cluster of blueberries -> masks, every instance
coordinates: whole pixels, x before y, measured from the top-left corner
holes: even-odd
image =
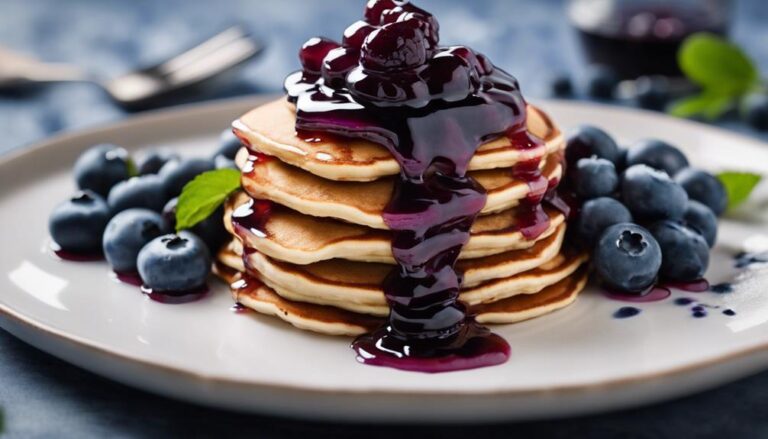
[[[658,75],[642,76],[634,80],[634,89],[631,98],[638,107],[662,112],[672,100],[677,97],[669,78]],[[617,88],[620,82],[620,77],[613,69],[607,66],[596,64],[589,67],[586,71],[584,89],[587,96],[601,100],[611,100],[615,98]],[[762,92],[757,92],[749,95],[742,102],[740,112],[742,119],[753,128],[760,130],[768,130],[768,93]],[[563,98],[572,97],[576,91],[571,77],[566,74],[557,74],[551,80],[550,86],[552,95]]]
[[[63,255],[90,256],[102,254],[117,274],[138,274],[144,285],[156,292],[181,292],[193,290],[204,286],[211,269],[211,256],[227,239],[220,211],[190,229],[174,234],[177,201],[183,187],[201,173],[220,168],[235,168],[234,159],[240,145],[239,140],[228,130],[221,134],[221,144],[211,158],[183,158],[173,152],[161,149],[149,151],[135,164],[125,149],[111,144],[102,144],[91,147],[81,154],[74,165],[73,173],[79,190],[73,197],[54,208],[49,219],[49,233]]]
[[[667,105],[673,97],[669,79],[663,76],[655,75],[653,76],[641,76],[634,81],[634,93],[632,97],[636,104],[641,108],[659,111],[664,110]],[[590,97],[601,100],[610,100],[614,98],[621,79],[619,75],[609,66],[597,64],[588,67],[585,74],[584,92]],[[550,85],[552,94],[557,97],[570,97],[574,95],[575,89],[572,79],[566,74],[558,74],[553,77]]]
[[[717,217],[724,213],[728,203],[727,194],[721,182],[714,176],[702,170],[690,167],[685,155],[677,148],[659,140],[642,140],[624,150],[607,133],[593,126],[581,126],[568,136],[566,155],[569,184],[581,204],[580,213],[575,221],[576,240],[592,250],[594,267],[599,281],[610,290],[632,294],[644,294],[660,279],[673,282],[692,282],[702,278],[709,264],[709,249],[715,244],[717,233]]]

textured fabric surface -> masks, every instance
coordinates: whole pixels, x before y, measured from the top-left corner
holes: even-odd
[[[477,434],[492,438],[529,437],[593,437],[650,438],[708,437],[751,438],[768,437],[768,372],[698,395],[652,407],[576,419],[510,425],[397,427],[331,425],[227,413],[160,398],[107,381],[50,357],[0,331],[0,402],[4,418],[4,432],[10,437],[88,438],[93,437],[195,437],[238,436],[276,438],[390,438],[463,438]],[[76,63],[106,78],[162,59],[237,21],[248,25],[269,47],[261,58],[217,84],[188,97],[190,102],[280,89],[284,75],[297,67],[296,50],[305,39],[318,34],[338,38],[343,27],[360,16],[361,0],[285,0],[273,1],[231,0],[0,0],[0,45],[31,53],[47,60]],[[546,97],[548,71],[559,70],[571,72],[577,80],[583,70],[578,46],[563,14],[561,0],[420,0],[420,4],[439,15],[444,43],[461,42],[486,53],[498,64],[518,77],[527,96]],[[85,84],[59,86],[9,96],[0,94],[0,153],[41,139],[56,132],[81,128],[126,117],[98,88]],[[733,36],[757,60],[763,71],[768,71],[768,8],[764,0],[738,0]],[[726,120],[720,125],[768,140],[768,135],[755,133],[734,120]]]

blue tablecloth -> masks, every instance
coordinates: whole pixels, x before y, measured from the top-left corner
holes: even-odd
[[[0,402],[4,415],[4,432],[11,437],[140,437],[213,436],[374,438],[395,437],[466,437],[479,434],[488,437],[649,437],[768,437],[768,372],[713,391],[653,407],[571,420],[479,427],[386,427],[330,425],[233,414],[202,408],[146,394],[104,380],[33,349],[0,330]],[[280,89],[284,75],[297,67],[296,50],[305,39],[318,34],[338,37],[344,26],[360,16],[362,0],[282,0],[278,1],[198,0],[0,0],[0,44],[31,53],[48,60],[76,63],[106,77],[157,61],[235,22],[246,23],[267,43],[268,52],[217,88],[202,91],[189,99],[204,100]],[[583,70],[583,60],[558,0],[513,1],[509,0],[424,0],[419,3],[438,14],[445,43],[462,42],[488,54],[499,65],[518,76],[528,97],[546,97],[548,71],[557,70],[569,71],[578,79]],[[126,113],[114,106],[98,88],[82,84],[51,87],[34,93],[0,97],[0,153],[39,140],[55,132],[75,129],[126,117]],[[733,36],[768,72],[768,4],[763,0],[738,0]],[[734,120],[722,122],[724,126],[768,139]]]

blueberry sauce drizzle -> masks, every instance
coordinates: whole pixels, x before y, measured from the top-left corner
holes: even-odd
[[[671,296],[671,292],[668,288],[657,286],[653,286],[646,291],[639,294],[629,294],[605,289],[604,292],[605,296],[613,300],[628,302],[638,303],[655,302],[664,300]]]
[[[632,317],[636,316],[641,313],[640,309],[633,307],[622,307],[613,313],[613,317],[617,319],[623,319]]]
[[[104,256],[102,252],[99,251],[91,253],[76,253],[67,251],[60,248],[55,242],[51,241],[50,246],[51,252],[57,257],[62,260],[74,262],[91,262],[104,260]]]
[[[689,292],[696,292],[694,293],[705,292],[710,290],[710,286],[709,282],[705,279],[701,279],[693,281],[687,282],[682,282],[666,281],[663,283],[664,287],[669,288],[674,288]]]
[[[526,129],[526,105],[515,78],[492,65],[487,58],[463,46],[439,47],[439,25],[431,14],[407,2],[384,0],[368,3],[365,20],[348,27],[341,45],[326,39],[311,39],[300,51],[303,70],[287,76],[285,85],[289,101],[296,104],[296,130],[307,138],[330,135],[364,139],[386,147],[399,164],[401,170],[383,220],[393,232],[392,249],[397,265],[382,285],[391,311],[386,325],[353,341],[360,362],[404,369],[434,372],[488,366],[507,361],[510,350],[505,341],[474,321],[458,298],[461,282],[454,265],[461,249],[469,239],[469,230],[486,199],[485,190],[466,173],[470,160],[481,143],[505,136],[519,149],[541,148],[543,142],[529,135]],[[540,174],[538,160],[516,165],[514,173],[528,183],[531,191],[519,218],[519,231],[530,240],[547,230],[550,221],[540,205],[548,190],[548,181]]]
[[[193,302],[200,300],[208,294],[209,290],[208,286],[204,285],[198,288],[192,290],[178,291],[156,291],[145,285],[141,285],[141,292],[154,301],[165,304],[181,304]]]
[[[710,291],[717,294],[725,294],[732,293],[734,289],[733,290],[733,285],[731,283],[725,282],[727,283],[723,283],[715,284],[710,286]]]

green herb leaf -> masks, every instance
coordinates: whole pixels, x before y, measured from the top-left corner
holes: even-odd
[[[759,73],[753,62],[740,48],[713,34],[705,33],[697,33],[686,39],[678,54],[678,62],[681,69],[690,80],[702,86],[705,90],[719,94],[738,95],[745,93],[755,86],[759,80]]]
[[[715,120],[731,108],[734,104],[734,97],[726,94],[706,93],[701,94],[684,98],[673,103],[667,111],[674,116],[688,118],[696,116],[701,116],[708,120]]]
[[[139,174],[138,169],[133,159],[129,157],[126,162],[128,173],[130,178],[131,177],[138,176]]]
[[[202,173],[184,187],[178,201],[176,212],[176,227],[177,231],[191,228],[208,217],[234,192],[240,188],[240,171],[232,169],[220,169]]]
[[[717,177],[723,184],[726,190],[728,197],[728,208],[734,208],[745,201],[753,190],[761,180],[762,176],[758,174],[743,172],[726,171],[718,174]]]

